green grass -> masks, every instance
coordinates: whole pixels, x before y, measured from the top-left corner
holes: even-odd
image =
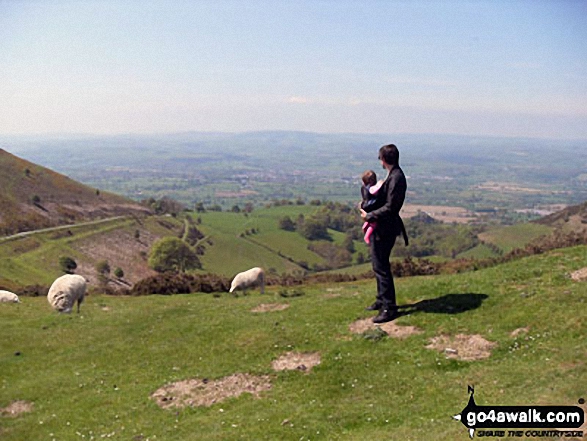
[[[201,224],[197,226],[204,234],[212,239],[214,245],[207,248],[204,256],[202,256],[203,271],[229,276],[254,266],[262,266],[268,269],[272,269],[279,273],[289,272],[302,269],[295,262],[303,261],[311,265],[315,263],[323,263],[323,258],[308,250],[308,241],[295,232],[290,232],[279,229],[278,224],[280,218],[287,215],[294,219],[300,214],[308,215],[315,211],[317,207],[307,206],[281,206],[257,210],[245,216],[243,213],[213,212],[194,214],[193,218],[201,218]],[[242,234],[254,229],[257,233],[251,234]]]
[[[493,229],[482,235],[483,240],[497,246],[506,253],[516,248],[523,248],[531,241],[541,236],[547,235],[552,232],[552,228],[544,225],[529,223],[522,223],[515,225]]]
[[[417,326],[424,332],[402,340],[385,338],[376,342],[350,333],[347,326],[356,319],[370,316],[362,309],[373,300],[374,281],[302,287],[304,296],[282,299],[274,286],[263,296],[257,292],[236,298],[226,294],[216,297],[201,294],[139,297],[89,296],[80,314],[60,315],[52,311],[44,298],[24,298],[21,304],[0,305],[0,318],[4,333],[0,349],[0,409],[18,399],[35,403],[32,411],[13,418],[0,415],[0,437],[3,441],[104,439],[153,440],[301,440],[315,439],[468,440],[464,426],[450,418],[467,404],[467,385],[475,385],[478,405],[514,405],[549,404],[574,405],[587,395],[587,368],[585,283],[570,280],[568,273],[587,266],[587,248],[583,246],[535,256],[481,271],[450,276],[408,278],[397,280],[400,305],[430,300],[429,307],[398,319],[396,324]],[[271,376],[272,388],[258,399],[246,394],[208,407],[162,410],[148,397],[158,388],[170,382],[192,378],[216,379],[239,372]],[[470,362],[447,360],[444,355],[425,348],[429,338],[441,334],[479,334],[499,344],[488,359]],[[273,372],[270,362],[290,351],[320,351],[322,363],[307,373],[296,371]],[[261,314],[251,312],[252,307],[269,302],[289,302],[289,309]],[[528,334],[512,337],[511,331],[528,326]]]
[[[111,231],[130,227],[134,222],[128,219],[119,219],[101,224],[68,228],[75,233],[72,237],[56,232],[51,232],[36,234],[32,236],[0,242],[0,272],[5,277],[21,285],[40,284],[51,284],[54,279],[62,274],[59,264],[59,256],[71,256],[74,260],[83,259],[83,255],[75,249],[74,244],[89,237],[107,234]]]

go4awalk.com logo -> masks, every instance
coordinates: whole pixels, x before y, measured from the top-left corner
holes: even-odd
[[[575,406],[479,406],[475,403],[473,387],[469,386],[468,391],[470,395],[468,405],[458,414],[452,417],[460,422],[469,430],[469,435],[472,439],[476,432],[479,437],[522,437],[533,438],[548,437],[552,438],[573,437],[583,437],[583,431],[578,429],[585,423],[585,413],[581,407]],[[579,403],[583,405],[585,401],[581,399]],[[556,428],[566,428],[561,430]]]

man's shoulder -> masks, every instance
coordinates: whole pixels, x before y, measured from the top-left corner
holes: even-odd
[[[405,175],[403,171],[400,167],[394,167],[390,172],[389,176],[389,180],[397,182],[398,181],[405,181]]]

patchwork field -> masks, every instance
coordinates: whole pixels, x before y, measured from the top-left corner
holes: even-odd
[[[392,440],[467,440],[469,435],[462,424],[452,419],[468,402],[467,386],[474,386],[478,405],[575,405],[587,396],[587,318],[585,278],[579,277],[587,266],[587,247],[580,246],[531,257],[483,270],[450,276],[406,278],[397,280],[402,316],[387,327],[371,327],[364,307],[373,300],[374,281],[299,287],[298,296],[284,298],[277,287],[243,296],[194,294],[169,296],[124,297],[88,296],[80,314],[60,315],[52,311],[44,298],[23,298],[21,304],[0,304],[0,317],[4,333],[0,349],[0,438],[7,441],[36,440],[224,440],[228,439],[283,440],[387,439]]]
[[[419,212],[423,212],[437,220],[448,223],[456,222],[465,224],[475,219],[476,215],[468,210],[460,207],[425,205],[405,204],[401,212],[402,217],[406,219],[415,216]]]

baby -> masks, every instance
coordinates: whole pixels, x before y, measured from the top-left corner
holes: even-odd
[[[371,211],[377,199],[377,193],[384,181],[383,180],[377,181],[377,177],[375,172],[371,170],[367,170],[362,175],[362,180],[363,184],[361,188],[362,201],[361,208],[367,212]],[[367,244],[370,244],[370,238],[376,226],[376,222],[365,222],[362,227],[364,234],[364,239]]]

